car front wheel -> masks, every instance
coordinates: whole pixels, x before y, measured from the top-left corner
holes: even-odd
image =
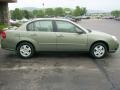
[[[34,49],[32,45],[29,43],[25,42],[20,44],[19,45],[17,48],[17,53],[20,57],[24,58],[28,58],[32,57],[34,53]]]
[[[107,48],[105,44],[103,43],[96,43],[91,47],[90,54],[93,58],[99,59],[104,57],[107,53]]]

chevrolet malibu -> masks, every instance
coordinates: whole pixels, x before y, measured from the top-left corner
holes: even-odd
[[[97,58],[98,59],[103,58],[106,54],[116,52],[117,48],[118,50],[119,45],[118,41],[116,37],[102,32],[92,30],[88,30],[73,22],[68,20],[63,19],[43,18],[39,18],[41,19],[36,19],[28,22],[19,27],[17,30],[7,30],[2,32],[1,35],[1,48],[8,50],[11,50],[16,52],[20,57],[24,58],[28,58],[32,57],[35,53],[36,52],[49,52],[47,51],[56,52],[82,52],[80,51],[88,52],[93,58]]]

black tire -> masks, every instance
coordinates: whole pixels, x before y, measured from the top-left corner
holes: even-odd
[[[89,55],[96,59],[100,59],[106,56],[108,52],[107,50],[107,46],[103,43],[96,43],[92,45],[89,53],[91,54]],[[96,48],[101,46],[103,48],[104,52],[101,53],[101,57],[100,55],[97,56],[97,54],[95,56],[95,52],[97,52],[100,50],[97,51]],[[98,53],[99,54],[100,54],[100,52]]]
[[[30,58],[34,55],[35,51],[33,45],[27,42],[22,42],[24,43],[20,43],[17,48],[16,51],[18,56],[20,56],[20,57],[25,59]],[[27,56],[26,54],[26,56],[24,55],[22,55],[21,51],[20,51],[23,46],[30,47],[28,48],[31,50],[27,51],[31,53]]]

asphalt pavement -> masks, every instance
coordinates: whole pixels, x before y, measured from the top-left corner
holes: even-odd
[[[103,59],[98,59],[100,60],[90,58],[89,55],[85,54],[71,53],[70,54],[64,53],[42,53],[36,54],[33,58],[24,60],[20,58],[13,52],[8,51],[0,49],[0,90],[120,90],[120,48],[116,53],[110,54]],[[89,20],[82,20],[79,24],[86,28],[102,31],[110,34],[115,35],[120,41],[120,21],[110,20],[101,20],[91,19]]]

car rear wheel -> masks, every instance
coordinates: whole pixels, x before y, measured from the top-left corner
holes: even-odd
[[[25,42],[21,43],[20,43],[17,48],[17,53],[20,57],[25,58],[29,58],[33,56],[34,54],[34,50],[33,46],[29,43]]]
[[[100,59],[104,57],[107,53],[107,48],[105,44],[103,43],[96,43],[91,47],[90,52],[90,54],[93,58]]]

